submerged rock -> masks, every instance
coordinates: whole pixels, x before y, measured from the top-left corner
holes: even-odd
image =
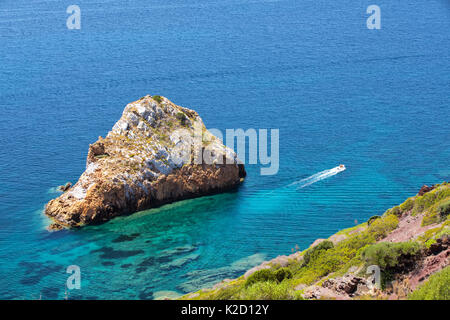
[[[198,254],[193,253],[188,255],[174,260],[166,264],[161,265],[160,268],[160,269],[165,270],[169,270],[177,268],[179,268],[192,261],[196,260],[201,256]]]
[[[151,208],[175,201],[219,192],[235,187],[240,184],[246,173],[236,154],[208,131],[199,116],[195,111],[175,105],[166,98],[146,96],[126,106],[122,116],[105,138],[99,137],[98,141],[90,145],[87,158],[86,169],[75,185],[70,187],[66,192],[46,205],[45,213],[54,220],[54,225],[49,228],[55,230],[61,227],[76,227],[84,225],[105,222],[117,216]]]

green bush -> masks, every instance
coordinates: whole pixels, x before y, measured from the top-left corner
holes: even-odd
[[[428,280],[417,289],[408,296],[408,299],[413,300],[450,300],[450,268],[449,266],[437,273],[432,275]]]
[[[413,212],[414,214],[421,213],[430,208],[435,204],[440,201],[449,197],[450,197],[450,188],[446,185],[442,185],[444,186],[440,186],[429,192],[424,194],[423,196],[418,197],[415,201]]]
[[[433,228],[426,231],[416,239],[422,243],[427,244],[428,247],[427,241],[428,243],[430,240],[434,240],[435,235],[439,233],[440,231],[444,229],[444,226],[440,226],[442,227]],[[434,243],[434,241],[433,241],[429,244]]]
[[[387,236],[387,234],[396,228],[397,228],[399,221],[397,216],[392,214],[390,214],[385,216],[381,219],[377,219],[371,223],[371,224],[368,228],[368,232],[373,235],[373,237],[377,240],[379,240]]]
[[[450,212],[450,199],[442,203],[438,206],[438,211],[441,217],[443,217],[447,216]]]
[[[278,282],[282,282],[284,279],[288,279],[292,278],[292,273],[290,269],[288,268],[284,267],[275,271],[275,277]]]
[[[314,247],[306,251],[305,256],[304,254],[303,265],[305,266],[314,258],[322,252],[320,251],[325,251],[334,247],[333,243],[329,240],[325,240]]]
[[[422,246],[416,242],[406,242],[396,243],[382,242],[370,246],[364,249],[361,254],[363,260],[367,266],[372,265],[378,265],[383,270],[407,267],[407,264],[414,260],[414,257],[420,253]]]
[[[450,231],[449,224],[450,226],[450,221],[446,221],[439,227],[427,230],[423,235],[418,238],[422,243],[424,243],[427,248],[428,248],[433,244],[435,243],[437,239],[441,239],[445,237],[449,237],[450,235]]]
[[[255,283],[251,286],[247,287],[239,294],[238,299],[247,300],[287,300],[294,299],[298,298],[290,284],[286,282],[278,283],[271,281],[265,282],[259,282]]]
[[[159,103],[163,102],[162,101],[162,97],[158,95],[154,95],[153,97],[152,95],[153,100],[157,101]]]
[[[394,207],[388,210],[387,213],[389,215],[394,215],[398,217],[402,215],[402,210],[401,212],[400,206],[395,206],[397,207]]]
[[[211,299],[218,300],[229,300],[231,299],[242,290],[240,286],[236,285],[231,285],[223,288],[219,289],[215,295],[211,297]]]
[[[422,196],[420,196],[416,199],[413,212],[415,214],[422,213],[426,209],[432,206],[432,205],[435,201],[436,196],[434,190],[427,193],[426,193]]]
[[[434,223],[438,223],[446,219],[446,218],[450,212],[450,199],[449,199],[438,202],[434,205],[435,206],[430,207],[424,216],[422,222],[422,226],[424,226],[429,225]],[[438,194],[442,196],[443,193]]]
[[[274,282],[281,283],[284,279],[288,279],[292,278],[292,273],[290,269],[283,267],[285,268],[280,268],[276,270],[270,269],[265,269],[259,270],[255,272],[251,275],[249,277],[246,281],[245,286],[250,286],[254,284],[254,283],[261,282],[273,281]]]
[[[318,250],[311,254],[307,264],[303,263],[294,273],[293,277],[296,284],[310,284],[331,273],[336,272],[340,274],[344,274],[350,266],[362,263],[360,260],[359,250],[367,245],[374,243],[375,241],[374,237],[364,230],[363,232],[351,235],[348,239],[343,240],[328,250]],[[324,244],[324,246],[329,246],[329,244]]]
[[[414,199],[412,198],[408,198],[404,203],[399,206],[401,211],[403,212],[408,211],[412,209],[413,209],[414,205]]]
[[[438,212],[434,211],[435,212],[430,212],[424,216],[422,222],[422,226],[425,226],[430,225],[436,223],[438,223],[440,219],[440,214],[439,216]]]
[[[260,282],[272,281],[276,281],[275,273],[274,273],[272,269],[263,269],[257,271],[250,275],[246,281],[245,286],[250,286],[255,283]]]
[[[367,222],[368,225],[370,226],[372,223],[374,221],[382,217],[377,215],[376,215],[371,217],[370,217],[368,221]]]

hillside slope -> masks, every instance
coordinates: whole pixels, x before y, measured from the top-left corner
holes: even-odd
[[[400,205],[388,210],[381,216],[371,217],[367,222],[339,232],[327,239],[318,239],[306,250],[296,252],[288,256],[280,256],[248,271],[238,279],[227,279],[213,287],[183,296],[182,299],[406,299],[450,299],[450,270],[449,266],[450,242],[449,218],[450,206],[450,184],[444,183],[431,187],[423,186],[418,195],[410,198]],[[378,267],[380,271],[379,278],[373,273]]]

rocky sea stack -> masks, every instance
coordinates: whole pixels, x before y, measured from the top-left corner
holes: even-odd
[[[161,96],[145,96],[139,100],[128,104],[123,112],[122,116],[105,138],[100,137],[96,142],[90,145],[87,158],[86,169],[77,182],[59,197],[46,204],[45,213],[55,221],[49,229],[59,229],[65,227],[73,227],[104,222],[114,217],[139,211],[176,201],[219,192],[233,188],[240,184],[246,175],[244,165],[240,163],[236,154],[208,131],[196,111],[178,106]]]

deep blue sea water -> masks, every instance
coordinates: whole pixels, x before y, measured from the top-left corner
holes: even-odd
[[[445,0],[399,1],[376,0],[382,12],[382,30],[368,30],[366,8],[375,1],[273,0],[153,0],[149,1],[77,0],[82,12],[81,30],[68,30],[66,8],[75,1],[35,0],[1,0],[0,9],[0,299],[61,299],[65,297],[66,269],[69,265],[81,266],[82,289],[70,291],[69,297],[77,299],[151,299],[159,296],[159,291],[188,292],[240,274],[265,259],[289,253],[296,244],[303,249],[317,238],[327,237],[340,229],[353,226],[415,194],[422,184],[437,183],[450,178],[450,2]],[[280,128],[280,170],[276,176],[260,176],[259,165],[247,165],[248,176],[243,186],[234,192],[186,201],[116,219],[104,225],[54,233],[46,232],[48,221],[42,214],[44,204],[58,195],[53,188],[68,181],[75,182],[84,170],[88,145],[107,133],[119,118],[126,104],[148,94],[164,95],[177,104],[195,109],[210,128]],[[301,189],[286,187],[292,183],[344,162],[348,169],[344,172]]]

